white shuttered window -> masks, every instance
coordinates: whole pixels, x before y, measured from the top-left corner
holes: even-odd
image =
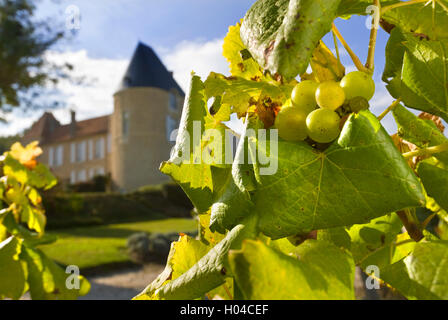
[[[75,143],[71,143],[70,148],[70,152],[71,150],[70,155],[71,163],[75,163],[76,161],[76,145]]]
[[[58,166],[62,166],[63,164],[63,155],[64,149],[63,145],[61,145],[56,147],[56,158],[55,165]]]
[[[50,147],[48,151],[48,163],[49,167],[53,167],[54,165],[54,148],[52,147]]]

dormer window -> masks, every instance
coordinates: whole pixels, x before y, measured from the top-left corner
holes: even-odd
[[[127,86],[131,86],[132,84],[132,80],[129,76],[125,76],[123,80],[124,80],[124,82]]]

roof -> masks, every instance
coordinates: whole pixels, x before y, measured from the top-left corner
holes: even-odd
[[[37,140],[43,137],[50,135],[53,130],[60,125],[59,121],[57,120],[51,112],[46,112],[35,122],[34,122],[30,129],[26,131],[23,138],[27,141]]]
[[[25,134],[23,138],[24,141],[40,140],[41,144],[45,144],[68,141],[73,139],[107,133],[109,129],[109,115],[89,119],[80,121],[76,121],[76,129],[73,136],[71,133],[71,124],[61,125],[50,112],[45,112],[41,118],[33,124],[31,128]],[[48,128],[48,119],[53,118],[57,123],[52,130],[39,130],[43,126]]]
[[[118,91],[133,87],[157,87],[168,91],[174,89],[178,90],[181,95],[185,93],[174,79],[171,72],[168,71],[151,47],[139,42],[128,67],[117,91]]]

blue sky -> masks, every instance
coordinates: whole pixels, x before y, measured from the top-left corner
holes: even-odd
[[[92,79],[92,87],[77,87],[67,83],[61,83],[62,99],[66,102],[68,107],[76,110],[79,119],[106,114],[112,112],[112,95],[139,40],[153,47],[183,88],[187,90],[189,73],[193,70],[204,77],[211,71],[228,73],[227,63],[221,55],[222,39],[225,35],[228,27],[243,18],[245,13],[255,1],[243,0],[172,0],[168,1],[148,0],[40,0],[37,18],[57,20],[63,27],[67,16],[66,10],[69,5],[76,5],[81,15],[80,28],[71,41],[55,47],[48,55],[50,60],[58,62],[67,61],[75,65],[76,74]],[[352,48],[364,62],[366,57],[370,31],[365,27],[366,17],[355,16],[349,21],[339,19],[335,23]],[[381,74],[384,67],[384,52],[388,34],[381,30],[379,31],[374,79],[377,83],[377,92],[372,101],[372,112],[379,113],[392,102],[381,82]],[[37,111],[28,115],[16,114],[10,116],[10,125],[0,125],[0,134],[20,131],[29,126],[44,111]],[[349,71],[354,70],[353,64],[341,46],[342,60]],[[64,122],[68,120],[68,110],[56,110],[55,115]],[[385,122],[386,129],[393,130],[393,125],[389,117]],[[324,40],[331,49],[334,41],[327,35]]]

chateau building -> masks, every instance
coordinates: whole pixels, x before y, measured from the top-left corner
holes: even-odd
[[[178,127],[184,99],[184,92],[151,48],[145,44],[139,43],[134,53],[127,70],[114,96],[114,106],[112,114],[87,120],[77,121],[75,112],[71,111],[71,123],[61,124],[50,112],[46,112],[26,131],[22,140],[23,145],[38,139],[43,152],[39,160],[48,165],[61,182],[73,184],[87,181],[98,175],[110,175],[114,188],[119,191],[131,191],[145,185],[161,183],[169,179],[158,170],[161,162],[168,159],[174,142],[170,140],[173,131]]]

